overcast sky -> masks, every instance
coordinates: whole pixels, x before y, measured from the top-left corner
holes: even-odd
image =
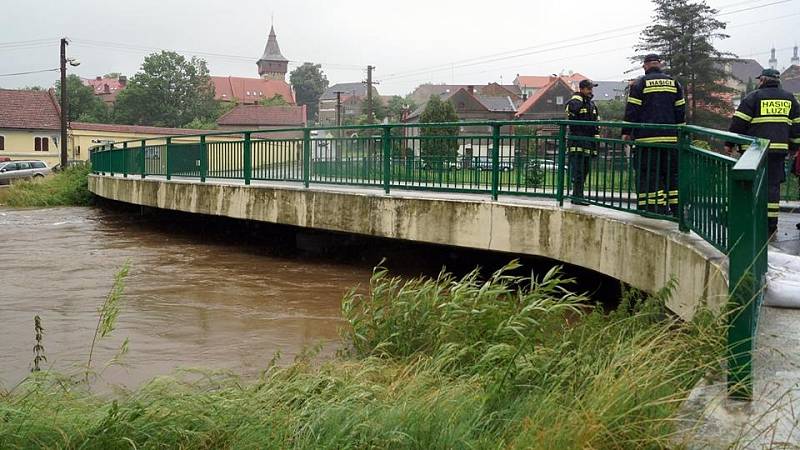
[[[208,61],[211,75],[258,76],[255,62],[262,53],[272,18],[283,55],[292,61],[290,69],[305,61],[322,63],[330,83],[363,81],[368,63],[376,67],[374,77],[382,94],[405,94],[423,82],[481,84],[493,81],[511,83],[516,74],[539,75],[576,71],[598,80],[621,80],[632,66],[628,59],[641,29],[652,16],[652,3],[643,0],[537,1],[407,0],[403,1],[331,0],[137,0],[133,1],[95,0],[2,0],[2,21],[0,28],[0,74],[55,68],[58,64],[58,37],[66,36],[73,40],[67,52],[82,63],[70,71],[86,78],[117,71],[130,76],[138,70],[145,55],[157,49],[173,49],[187,55],[197,54]],[[800,41],[800,0],[707,0],[710,5],[720,9],[720,18],[728,22],[731,38],[720,43],[719,48],[759,60],[766,67],[770,48],[775,45],[780,67],[788,66],[793,46]],[[0,77],[0,87],[52,86],[58,72]]]

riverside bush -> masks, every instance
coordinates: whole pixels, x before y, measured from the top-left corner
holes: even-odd
[[[344,350],[335,360],[313,365],[307,355],[287,367],[269,366],[258,380],[244,381],[230,374],[207,373],[202,377],[160,377],[132,392],[106,397],[92,395],[78,377],[65,378],[39,371],[11,392],[0,393],[0,448],[155,448],[454,449],[523,448],[546,449],[655,449],[680,447],[682,420],[677,410],[697,381],[720,361],[724,353],[723,327],[709,314],[700,312],[693,322],[682,322],[668,315],[663,305],[673,286],[649,298],[630,290],[612,313],[569,291],[571,282],[553,270],[537,281],[509,275],[514,263],[483,281],[476,270],[460,279],[444,273],[433,279],[403,280],[377,268],[367,294],[348,293],[343,300],[343,315],[348,323],[342,331]]]
[[[39,207],[62,206],[85,206],[90,204],[92,200],[92,195],[88,188],[88,176],[92,168],[87,165],[69,166],[64,170],[42,180],[16,182],[11,186],[0,191],[2,198],[0,202],[13,207]]]

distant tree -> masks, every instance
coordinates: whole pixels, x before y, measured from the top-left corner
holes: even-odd
[[[373,93],[372,100],[372,107],[374,118],[373,123],[382,121],[383,119],[387,117],[387,111],[385,106],[380,96]],[[367,112],[369,111],[369,100],[365,97],[362,102],[362,111],[367,119]],[[369,124],[368,118],[364,124]]]
[[[625,104],[625,100],[609,100],[607,101],[597,102],[598,113],[602,121],[622,121],[624,118]]]
[[[40,86],[35,85],[33,86],[27,86],[22,89],[25,90],[38,91],[42,91],[46,90],[44,88]]]
[[[185,126],[194,120],[213,121],[218,111],[218,106],[214,99],[214,88],[211,82],[205,60],[194,57],[188,59],[174,52],[163,51],[146,56],[140,70],[130,79],[125,89],[118,94],[114,112],[115,120],[120,123],[175,127]]]
[[[111,72],[103,75],[103,78],[118,79],[122,74],[119,72]]]
[[[307,106],[307,119],[312,120],[316,120],[318,113],[319,98],[330,83],[321,69],[321,65],[307,62],[290,72],[290,81],[296,93],[296,104]]]
[[[269,98],[262,99],[257,102],[259,105],[266,106],[286,106],[290,104],[284,99],[282,95],[276,93],[273,97]]]
[[[104,102],[96,95],[91,87],[84,84],[82,80],[76,75],[72,74],[67,77],[66,89],[67,87],[68,111],[68,121],[95,122],[104,122],[108,120],[108,109]],[[61,101],[62,90],[61,81],[57,80],[55,84],[57,100]]]
[[[188,129],[209,130],[217,129],[217,123],[214,121],[210,121],[198,118],[195,118],[190,122],[183,127]]]
[[[421,134],[421,156],[429,165],[440,168],[447,162],[452,162],[456,160],[459,145],[456,138],[459,133],[459,127],[430,127],[422,126],[420,130]],[[451,103],[441,101],[440,96],[432,95],[420,117],[420,123],[458,122],[459,118]]]
[[[390,122],[397,123],[401,122],[405,110],[412,111],[417,110],[417,106],[412,99],[395,95],[391,97],[387,104],[387,116]]]
[[[718,112],[727,111],[732,107],[727,99],[737,92],[720,81],[728,78],[724,68],[720,61],[735,59],[735,55],[728,52],[722,52],[715,48],[714,42],[728,38],[724,31],[727,24],[717,19],[718,11],[708,6],[704,0],[654,0],[655,12],[652,22],[643,32],[635,49],[641,53],[633,59],[641,61],[642,53],[656,52],[663,57],[669,68],[669,72],[683,84],[687,101],[687,120],[700,124],[700,119],[706,120]],[[702,107],[708,114],[696,114]]]

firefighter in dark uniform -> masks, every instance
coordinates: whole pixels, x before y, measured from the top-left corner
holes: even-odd
[[[634,141],[634,167],[637,178],[637,200],[639,209],[656,213],[678,215],[678,169],[677,148],[652,147],[647,144],[677,144],[677,132],[670,130],[627,128],[622,129],[622,139]],[[631,85],[627,101],[624,120],[627,122],[649,124],[685,124],[685,100],[680,83],[662,71],[661,57],[654,54],[645,55],[643,67],[646,73]]]
[[[572,203],[578,205],[588,204],[583,200],[585,179],[589,176],[591,159],[597,155],[597,146],[595,141],[569,139],[567,148],[572,189]],[[593,87],[598,86],[589,80],[582,80],[579,84],[579,91],[575,93],[567,103],[566,108],[567,118],[571,120],[593,122],[598,121],[598,111],[593,99]],[[596,138],[600,129],[595,125],[569,125],[569,136],[576,136]]]
[[[784,163],[788,154],[796,152],[800,146],[800,105],[792,94],[780,88],[780,73],[773,69],[764,69],[759,77],[759,88],[743,99],[733,116],[729,130],[733,132],[761,138],[769,139],[767,179],[768,183],[768,229],[770,238],[777,230],[781,184],[786,178]],[[734,144],[726,142],[726,150],[730,152]]]

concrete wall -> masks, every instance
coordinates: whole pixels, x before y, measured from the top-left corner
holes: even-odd
[[[376,191],[211,184],[131,178],[126,179],[92,176],[89,181],[90,190],[100,196],[124,202],[167,209],[368,235],[547,257],[587,268],[614,277],[640,289],[651,292],[658,290],[673,276],[680,282],[669,308],[687,319],[702,298],[717,310],[727,299],[726,257],[695,236],[678,232],[673,224],[595,208],[558,208],[554,202],[517,201],[491,202],[486,199],[449,198],[428,198],[416,193],[394,193],[388,196]]]

